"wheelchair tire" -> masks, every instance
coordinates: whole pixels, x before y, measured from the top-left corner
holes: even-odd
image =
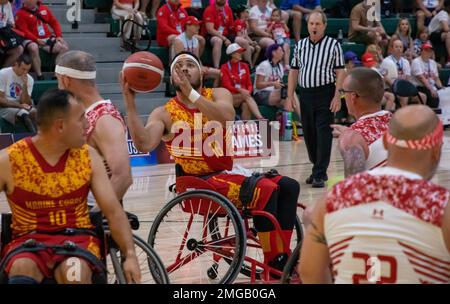
[[[299,283],[300,281],[300,277],[297,271],[298,259],[299,261],[302,242],[302,241],[297,244],[297,245],[295,249],[294,249],[285,266],[283,272],[280,282],[282,284]]]
[[[135,244],[137,257],[141,271],[141,283],[146,284],[169,284],[169,279],[167,273],[161,260],[153,248],[151,248],[144,240],[133,234],[133,239]],[[112,283],[112,282],[120,284],[126,284],[126,279],[122,267],[123,258],[122,259],[120,250],[115,246],[110,246],[109,253],[114,274],[109,273],[108,282]]]
[[[297,214],[296,216],[296,220],[294,224],[295,233],[296,239],[295,239],[291,241],[291,245],[292,245],[292,241],[295,241],[295,246],[296,246],[301,242],[302,242],[304,234],[303,233],[303,226]],[[248,265],[244,260],[244,262],[241,268],[240,273],[250,278],[252,274],[251,265]],[[255,278],[257,280],[261,280],[263,271],[262,269],[256,269]],[[260,258],[262,263],[263,261],[263,257],[261,256]]]
[[[180,194],[166,204],[156,217],[149,234],[148,242],[156,251],[165,253],[161,258],[169,275],[171,283],[194,283],[227,284],[232,283],[239,273],[245,256],[246,237],[242,219],[236,207],[225,197],[215,192],[207,190],[194,190]],[[211,221],[218,222],[215,226],[217,230],[208,235]],[[226,224],[226,229],[221,229],[220,222]],[[230,263],[221,261],[230,259]]]

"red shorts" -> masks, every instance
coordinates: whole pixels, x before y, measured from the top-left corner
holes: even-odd
[[[80,247],[88,251],[101,260],[100,240],[93,236],[89,235],[80,235],[74,236],[58,235],[36,234],[25,235],[12,240],[2,251],[2,257],[4,257],[12,250],[22,245],[26,240],[33,239],[37,242],[47,245],[63,245],[65,241],[72,241]],[[5,270],[8,274],[12,265],[17,259],[24,258],[29,258],[35,262],[44,276],[52,279],[55,268],[63,261],[69,258],[69,256],[55,254],[51,248],[34,252],[23,252],[13,256],[7,264]],[[96,267],[89,262],[85,260],[88,264],[93,271]]]
[[[222,174],[215,175],[207,179],[207,182],[215,188],[217,192],[227,197],[237,208],[241,208],[242,206],[239,196],[241,185],[246,177],[244,175],[234,174],[230,174],[220,173]],[[276,190],[278,190],[278,181],[283,177],[280,175],[270,178],[263,178],[258,181],[253,194],[253,200],[248,204],[247,208],[251,209],[262,210],[264,209],[272,194]]]

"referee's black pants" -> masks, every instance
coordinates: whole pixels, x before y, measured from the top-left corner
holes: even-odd
[[[332,146],[332,129],[330,126],[334,120],[334,116],[330,109],[331,102],[335,94],[335,84],[327,85],[315,88],[300,88],[299,96],[301,112],[301,118],[305,142],[306,143],[309,159],[313,164],[312,174],[313,178],[320,179],[326,179],[327,175],[327,169],[330,161],[330,157]]]

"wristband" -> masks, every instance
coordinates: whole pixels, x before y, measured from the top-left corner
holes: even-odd
[[[192,88],[190,93],[188,97],[189,100],[193,103],[195,103],[201,96],[197,91]]]

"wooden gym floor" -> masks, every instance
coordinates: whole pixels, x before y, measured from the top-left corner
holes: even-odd
[[[135,214],[139,217],[141,225],[139,230],[134,233],[146,240],[151,226],[157,214],[166,203],[166,195],[167,183],[170,178],[174,178],[174,165],[171,164],[146,167],[136,167],[132,169],[134,182],[124,199],[124,206],[126,210]],[[240,160],[235,162],[245,167],[256,170],[261,169],[265,170],[273,167],[277,169],[281,175],[286,175],[299,181],[301,185],[300,197],[299,201],[306,206],[313,205],[317,199],[325,193],[326,189],[313,189],[310,185],[306,185],[304,181],[309,175],[312,167],[308,159],[305,145],[303,139],[299,141],[285,142],[280,142],[280,155],[278,163],[274,166],[266,167],[268,161],[255,160]],[[441,161],[433,181],[445,187],[450,188],[450,131],[445,131],[444,143]],[[336,148],[336,141],[335,139],[328,173],[329,177],[343,175],[343,162]],[[184,283],[188,283],[199,282],[194,273],[196,271],[186,269],[182,278],[177,282]],[[0,197],[0,212],[8,212],[9,208],[3,192]],[[169,253],[168,250],[161,249],[157,253],[164,258]],[[237,281],[242,281],[249,280],[240,275]],[[167,234],[167,240],[170,240],[171,236]],[[301,210],[297,212],[301,217]]]

